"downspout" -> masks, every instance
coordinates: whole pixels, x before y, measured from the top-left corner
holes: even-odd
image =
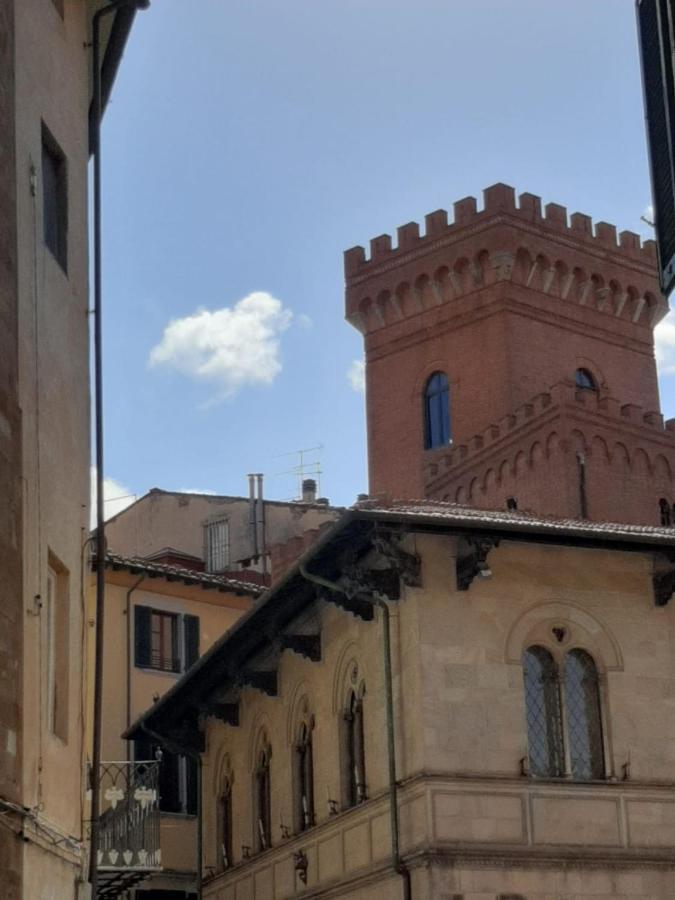
[[[579,491],[580,513],[581,519],[588,519],[588,510],[586,484],[586,461],[585,456],[581,451],[576,453],[579,479]]]
[[[383,662],[385,686],[385,705],[387,736],[390,813],[391,845],[392,868],[403,879],[403,900],[412,900],[412,889],[410,871],[400,857],[400,833],[397,794],[398,790],[396,775],[393,688],[391,654],[390,614],[387,602],[377,596],[373,596],[370,602],[382,610],[383,618]],[[353,596],[337,583],[308,572],[304,565],[300,563],[299,572],[308,581],[348,597]]]
[[[101,191],[101,125],[102,111],[100,45],[100,23],[104,17],[125,6],[139,8],[147,8],[147,0],[113,0],[94,14],[92,21],[93,109],[92,147],[93,163],[93,240],[94,296],[95,437],[96,447],[96,496],[97,504],[96,527],[96,553],[97,563],[96,586],[96,612],[92,764],[90,777],[92,796],[91,808],[89,878],[93,900],[97,898],[98,876],[98,854],[100,834],[100,799],[99,794],[102,726],[103,649],[104,629],[105,569],[104,479],[103,466],[103,398],[102,371],[102,323],[101,316],[102,294]]]
[[[148,727],[145,722],[140,722],[141,730],[147,734],[149,738],[173,751],[196,760],[197,764],[197,861],[196,869],[197,893],[198,900],[202,900],[203,874],[203,826],[202,803],[202,759],[200,754],[167,740],[158,733]]]
[[[139,578],[126,593],[126,645],[127,668],[126,691],[126,728],[129,729],[131,724],[131,678],[132,666],[131,662],[132,658],[131,643],[131,596],[145,579],[144,574]],[[129,748],[130,740],[126,742]]]

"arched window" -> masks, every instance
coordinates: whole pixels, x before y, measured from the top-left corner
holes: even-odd
[[[672,523],[672,517],[670,503],[664,498],[659,499],[660,519],[660,524],[666,527],[670,527]]]
[[[349,698],[347,710],[344,714],[344,785],[343,798],[345,807],[352,807],[367,799],[366,786],[363,703],[361,699],[352,691]]]
[[[270,769],[271,749],[266,745],[259,753],[258,762],[254,777],[255,817],[256,845],[259,852],[268,849],[271,845],[271,784]]]
[[[576,369],[575,378],[576,388],[584,390],[597,391],[597,386],[594,377],[588,369],[582,368]]]
[[[232,795],[230,778],[225,778],[218,801],[217,820],[217,831],[218,847],[217,858],[219,871],[223,871],[233,865],[232,846],[233,848],[232,831],[233,820],[232,813]]]
[[[303,831],[313,826],[315,821],[314,802],[313,747],[311,727],[306,723],[302,723],[299,738],[295,748],[296,770],[296,811],[295,816],[297,832]]]
[[[583,649],[574,649],[566,654],[564,664],[564,689],[565,695],[567,735],[572,776],[577,780],[602,779],[605,775],[599,685],[597,669],[591,656]]]
[[[549,651],[539,646],[532,646],[525,651],[523,663],[524,667],[525,695],[528,736],[529,770],[533,775],[547,777],[558,777],[564,775],[564,760],[560,692],[555,661]]]
[[[442,372],[436,372],[428,380],[425,387],[424,404],[425,428],[425,449],[431,449],[446,446],[451,442],[450,404],[448,376]]]
[[[599,678],[594,660],[584,649],[575,648],[566,653],[562,660],[563,679],[561,684],[560,670],[551,653],[545,647],[533,646],[525,651],[523,658],[528,744],[529,770],[532,775],[542,777],[561,777],[567,775],[578,781],[598,780],[605,777],[604,753]]]

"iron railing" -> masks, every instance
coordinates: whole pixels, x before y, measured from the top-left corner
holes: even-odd
[[[128,762],[101,762],[98,789],[100,793],[100,833],[98,853],[98,867],[100,874],[100,889],[97,896],[116,896],[105,889],[106,884],[132,883],[161,869],[159,790],[159,760]]]

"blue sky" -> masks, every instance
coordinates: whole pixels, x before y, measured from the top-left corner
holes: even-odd
[[[454,201],[500,181],[650,237],[640,218],[650,200],[633,0],[470,0],[156,0],[137,18],[105,120],[103,133],[104,223],[106,466],[110,493],[140,494],[153,487],[245,494],[247,471],[265,472],[267,496],[291,499],[297,492],[297,479],[283,473],[297,464],[296,449],[320,446],[321,491],[334,502],[348,504],[367,487],[363,394],[355,390],[347,374],[361,355],[361,336],[343,321],[342,251]],[[675,360],[675,325],[662,332],[662,403],[666,414],[675,416],[675,376],[665,373]]]

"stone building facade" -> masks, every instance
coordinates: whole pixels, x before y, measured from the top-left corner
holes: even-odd
[[[427,216],[423,237],[416,222],[399,227],[396,248],[387,234],[372,240],[368,260],[361,246],[345,252],[346,319],[364,334],[370,491],[401,498],[432,498],[490,508],[504,508],[506,503],[541,514],[649,524],[673,519],[675,448],[675,421],[664,422],[660,412],[652,330],[668,309],[659,289],[654,243],[616,229],[551,203],[542,211],[540,198],[524,193],[516,200],[513,188],[498,183],[486,190],[481,211],[472,197],[455,203],[453,223],[442,209]],[[448,406],[438,433],[429,419],[435,380],[444,379],[443,403]]]
[[[0,496],[0,815],[0,850],[1,894],[9,900],[75,899],[86,880],[86,836],[84,832],[84,610],[83,557],[88,536],[90,478],[88,244],[87,180],[91,91],[91,19],[102,3],[79,0],[0,0]],[[109,19],[102,44],[104,94],[107,98],[135,12],[121,8]]]
[[[274,898],[434,898],[438,900],[665,900],[675,894],[674,728],[671,706],[675,685],[673,533],[668,528],[604,525],[477,510],[440,503],[408,503],[377,509],[374,501],[348,512],[302,559],[173,689],[131,727],[132,736],[146,726],[202,758],[204,897],[213,900],[266,900]]]

